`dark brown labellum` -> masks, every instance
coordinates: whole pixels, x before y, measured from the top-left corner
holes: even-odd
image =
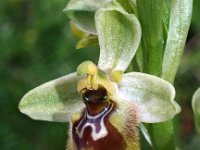
[[[86,90],[82,95],[83,100],[86,105],[88,112],[91,115],[95,115],[99,113],[108,105],[108,100],[109,102],[107,92],[104,88],[100,88],[96,90]]]
[[[127,107],[124,107],[125,105],[120,106],[120,110],[117,103],[109,98],[107,92],[104,88],[100,88],[96,90],[85,90],[82,95],[84,103],[86,104],[86,108],[81,112],[78,113],[77,117],[72,121],[71,132],[70,136],[71,142],[70,147],[73,147],[73,150],[128,150],[130,149],[135,150],[139,150],[138,134],[137,129],[138,120],[136,108],[134,104],[127,104]]]
[[[109,121],[109,117],[112,113],[112,112],[115,108],[114,102],[110,102],[105,108],[103,111],[96,115],[92,116],[88,114],[87,109],[84,112],[80,119],[73,124],[72,129],[72,136],[76,149],[77,150],[82,150],[80,149],[87,150],[125,150],[126,146],[126,143],[122,136],[118,131]]]

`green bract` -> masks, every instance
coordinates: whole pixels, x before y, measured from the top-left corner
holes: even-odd
[[[132,59],[139,45],[141,36],[141,27],[136,17],[125,12],[125,10],[117,3],[109,3],[108,5],[98,10],[95,16],[95,23],[100,46],[100,56],[98,65],[102,72],[100,75],[105,74],[105,78],[100,81],[103,85],[107,86],[106,89],[115,89],[110,92],[113,99],[119,106],[119,111],[125,111],[120,109],[120,105],[129,105],[128,101],[136,103],[140,121],[149,123],[166,121],[173,118],[180,110],[178,104],[174,101],[175,93],[174,87],[166,81],[157,77],[143,73],[132,72],[123,75],[122,72],[124,72]],[[85,76],[77,76],[75,72],[68,75],[49,82],[38,87],[32,90],[24,96],[19,105],[20,111],[34,119],[52,121],[68,121],[68,117],[73,113],[83,108],[83,103],[81,100],[80,95],[77,91],[77,83]],[[82,64],[81,67],[85,73],[89,71],[91,75],[95,74],[97,71],[89,61]],[[117,79],[120,78],[121,80],[112,81],[110,77],[113,74]],[[88,70],[87,67],[91,65]]]
[[[173,82],[181,59],[184,48],[185,43],[188,32],[190,26],[192,15],[193,0],[172,0],[169,24],[169,28],[164,55],[162,67],[162,77],[168,81]]]
[[[192,100],[192,107],[194,112],[195,118],[196,128],[199,133],[200,133],[200,87],[194,94]]]

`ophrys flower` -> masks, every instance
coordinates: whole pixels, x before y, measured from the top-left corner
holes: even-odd
[[[154,123],[169,120],[181,110],[174,100],[175,95],[175,91],[172,85],[166,81],[154,76],[137,72],[124,73],[131,61],[139,45],[141,36],[141,30],[139,22],[135,16],[124,11],[117,3],[113,3],[98,10],[95,15],[95,22],[100,48],[100,54],[98,66],[90,61],[85,61],[79,65],[76,72],[44,84],[34,89],[25,95],[20,103],[19,107],[21,111],[34,119],[53,121],[66,121],[70,122],[70,136],[68,144],[69,149],[104,150],[112,149],[119,150],[135,150],[139,149],[137,126],[140,122]]]

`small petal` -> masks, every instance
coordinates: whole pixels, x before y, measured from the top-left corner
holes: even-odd
[[[119,83],[119,89],[118,94],[120,97],[122,96],[129,100],[131,100],[135,101],[138,107],[138,109],[140,117],[141,122],[153,123],[158,122],[162,122],[173,118],[176,114],[180,112],[180,108],[178,104],[174,101],[175,95],[175,90],[173,86],[171,84],[164,80],[155,76],[150,75],[142,73],[134,72],[130,73],[128,73],[123,76],[123,79],[121,83]]]
[[[200,134],[200,87],[194,94],[192,100],[192,107],[195,115],[195,119],[196,127],[197,130]]]
[[[79,41],[76,45],[76,48],[79,49],[84,48],[95,45],[98,43],[98,37],[97,36],[92,34],[87,34],[89,35],[86,35],[81,39]]]
[[[109,71],[118,70],[125,71],[130,63],[139,45],[141,37],[141,29],[140,24],[138,20],[135,15],[131,14],[129,14],[117,3],[110,3],[110,4],[98,10],[95,15],[95,21],[100,48],[100,56],[98,64],[99,68],[107,72]]]
[[[83,38],[83,37],[87,35],[87,33],[81,30],[76,24],[76,22],[75,24],[72,20],[70,23],[70,27],[73,34],[75,38],[77,38],[79,40]]]
[[[70,18],[71,19],[77,24],[79,28],[86,32],[93,34],[96,34],[96,32],[94,20],[94,15],[96,11],[97,10],[107,3],[111,1],[111,0],[76,0],[71,0],[68,4],[66,8],[64,10]]]
[[[32,90],[25,95],[20,102],[19,107],[20,111],[25,114],[34,119],[38,120],[55,121],[64,122],[69,121],[69,115],[70,115],[74,112],[79,110],[83,108],[84,104],[82,103],[81,98],[78,92],[77,91],[77,84],[78,82],[81,78],[81,76],[76,77],[76,73],[73,73],[62,77],[46,83]]]

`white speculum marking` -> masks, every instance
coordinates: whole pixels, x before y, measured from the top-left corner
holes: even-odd
[[[84,116],[76,128],[76,134],[80,137],[78,138],[82,138],[85,130],[87,127],[91,127],[92,131],[91,135],[93,140],[95,141],[104,137],[108,134],[108,132],[105,126],[104,120],[107,115],[111,112],[114,106],[114,104],[113,103],[109,103],[103,110],[100,114],[93,116],[89,115],[87,111],[87,108],[84,114]]]

